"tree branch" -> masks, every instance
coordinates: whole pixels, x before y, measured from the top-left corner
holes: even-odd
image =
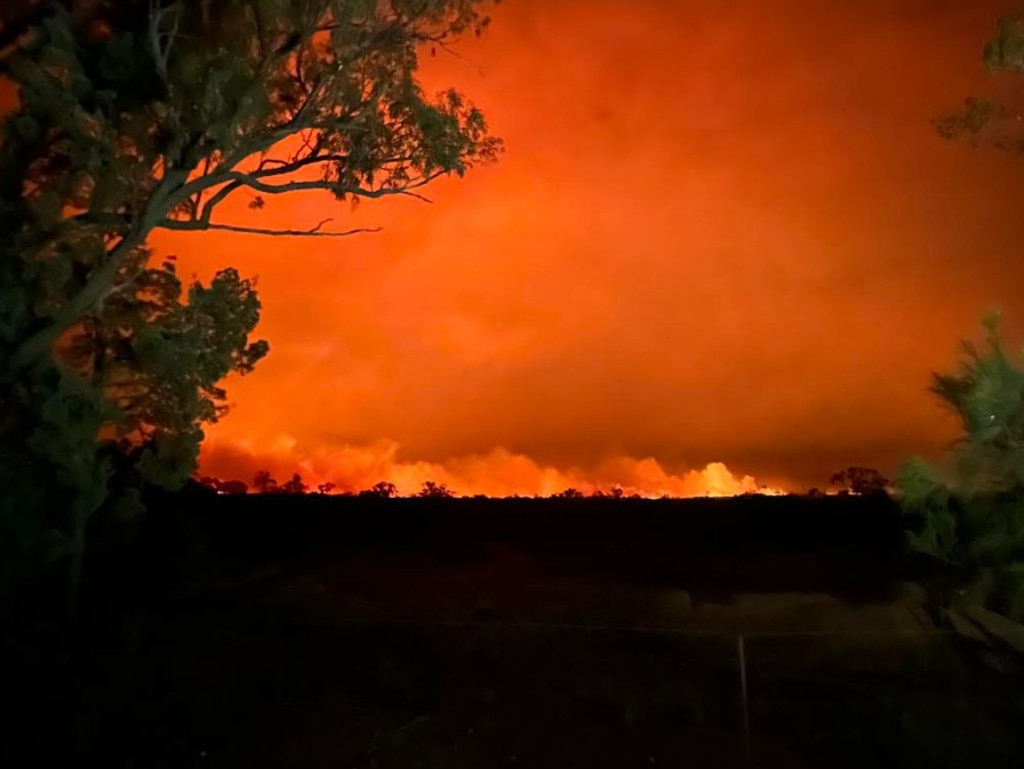
[[[438,172],[409,182],[402,188],[386,188],[370,189],[358,187],[340,189],[334,182],[325,179],[306,181],[296,181],[268,184],[260,179],[294,172],[306,166],[317,164],[320,160],[307,159],[271,169],[249,173],[237,171],[218,172],[208,177],[195,180],[186,186],[192,189],[192,196],[200,195],[203,191],[219,185],[225,185],[204,202],[198,215],[186,220],[174,220],[176,229],[184,229],[183,224],[190,221],[200,225],[209,225],[215,208],[232,193],[244,187],[270,195],[276,195],[299,191],[324,191],[336,194],[340,192],[373,199],[393,195],[405,195],[427,203],[433,203],[430,199],[412,190],[425,185],[442,174]]]
[[[272,236],[335,237],[345,237],[357,234],[381,232],[382,227],[366,228],[358,228],[337,232],[322,232],[321,228],[334,219],[325,219],[313,228],[306,230],[283,230],[196,221],[186,221],[166,219],[156,226],[171,230],[198,231],[214,230],[248,234],[256,234]]]

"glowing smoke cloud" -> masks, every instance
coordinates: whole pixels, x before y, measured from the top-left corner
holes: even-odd
[[[544,466],[526,456],[497,448],[487,453],[454,458],[443,463],[399,460],[399,443],[383,440],[367,446],[321,446],[312,448],[300,446],[294,438],[283,434],[266,446],[210,441],[203,448],[203,472],[225,479],[251,480],[256,471],[267,468],[280,483],[298,472],[311,487],[328,481],[336,484],[335,492],[358,492],[384,480],[394,483],[400,495],[414,495],[427,480],[445,484],[458,495],[517,496],[549,496],[572,487],[586,495],[621,488],[624,494],[655,498],[662,497],[730,496],[747,493],[781,493],[777,490],[762,488],[751,475],[736,476],[721,462],[711,462],[702,469],[675,474],[666,471],[654,458],[615,457],[590,470]]]

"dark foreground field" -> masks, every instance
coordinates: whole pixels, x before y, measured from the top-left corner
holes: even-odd
[[[855,499],[804,500],[763,498],[688,502],[501,500],[367,500],[181,496],[161,499],[131,550],[111,548],[91,560],[84,617],[73,643],[27,598],[4,632],[0,766],[425,768],[706,766],[853,767],[879,763],[919,767],[1019,767],[1024,759],[1024,708],[1019,661],[1010,654],[981,648],[931,626],[910,583],[929,574],[902,550],[902,523],[890,502]]]

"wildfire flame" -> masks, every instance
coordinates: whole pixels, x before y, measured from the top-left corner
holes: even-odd
[[[400,496],[414,495],[428,481],[444,485],[457,496],[524,497],[546,497],[572,488],[585,495],[621,490],[622,495],[649,498],[723,497],[745,494],[785,494],[783,490],[759,484],[753,476],[735,474],[722,462],[711,462],[702,468],[679,473],[667,472],[655,458],[614,457],[592,469],[562,468],[541,464],[529,457],[498,448],[486,452],[435,462],[399,459],[400,445],[393,441],[380,441],[370,445],[303,447],[292,436],[282,435],[264,447],[235,441],[208,441],[204,446],[201,464],[203,474],[250,482],[257,471],[267,470],[282,483],[298,473],[312,489],[327,482],[334,484],[333,493],[358,492],[385,480],[394,484]]]

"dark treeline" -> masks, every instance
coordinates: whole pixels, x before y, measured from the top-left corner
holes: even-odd
[[[337,493],[343,496],[380,497],[398,497],[397,487],[389,481],[380,481],[371,487],[355,491],[350,490],[338,491],[338,485],[331,481],[325,481],[314,486],[305,482],[300,473],[296,472],[285,482],[280,482],[267,470],[260,470],[255,473],[251,483],[236,479],[224,479],[212,476],[199,475],[190,479],[189,483],[195,491],[199,487],[224,494],[234,495],[251,493],[266,494],[326,494]],[[851,466],[832,475],[829,480],[828,487],[837,488],[840,495],[853,494],[865,495],[889,493],[893,483],[876,469],[856,466]],[[634,493],[628,494],[619,484],[603,489],[598,489],[585,493],[573,487],[568,487],[550,496],[556,498],[566,499],[595,498],[641,498],[640,494]],[[426,480],[414,496],[419,497],[440,498],[460,496],[445,484]],[[807,491],[808,496],[817,497],[824,496],[826,492],[814,486]],[[479,499],[487,495],[474,494]],[[666,494],[663,499],[672,498]]]
[[[140,539],[138,562],[165,575],[190,569],[181,553],[201,553],[213,564],[232,564],[239,571],[269,563],[281,564],[284,573],[310,569],[327,574],[355,551],[397,554],[426,568],[487,560],[494,545],[509,546],[542,563],[545,571],[599,579],[675,585],[726,600],[736,592],[819,591],[854,600],[883,600],[899,581],[922,575],[921,562],[905,548],[905,521],[896,502],[884,497],[746,497],[675,500],[599,499],[374,498],[317,496],[176,494],[154,499]]]

